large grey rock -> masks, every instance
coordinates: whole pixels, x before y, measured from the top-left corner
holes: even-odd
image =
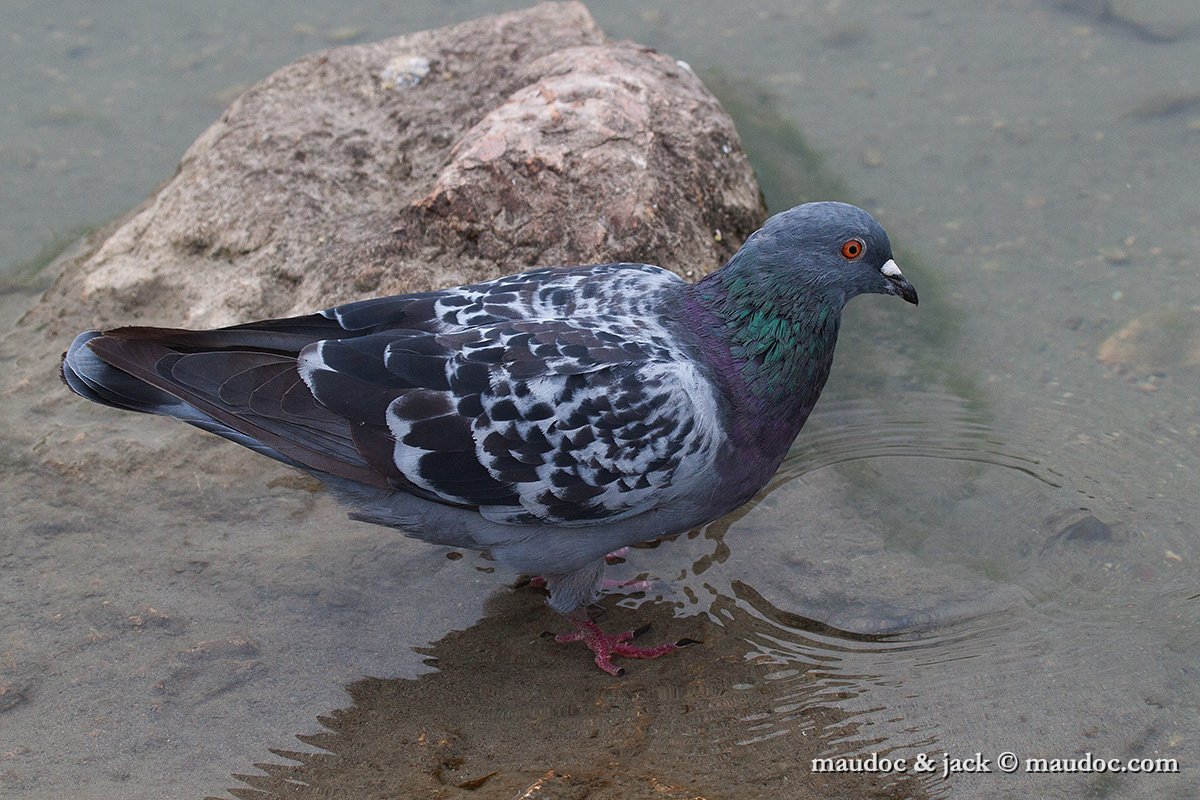
[[[688,67],[643,46],[607,41],[581,3],[554,3],[432,31],[320,52],[286,66],[246,92],[186,152],[176,175],[95,249],[74,260],[31,317],[64,335],[75,328],[132,321],[201,327],[308,311],[362,296],[405,292],[490,278],[536,265],[632,260],[655,262],[690,276],[717,268],[761,221],[765,214],[755,180],[729,117]]]

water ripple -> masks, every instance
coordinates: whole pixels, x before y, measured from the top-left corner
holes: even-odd
[[[1012,445],[1003,441],[985,413],[961,397],[941,392],[916,392],[908,396],[901,416],[868,400],[839,400],[823,405],[773,481],[773,486],[807,473],[827,467],[859,460],[898,457],[938,459],[979,463],[1015,470],[1054,488],[1062,488],[1064,475],[1050,465],[1047,455],[1025,445]]]

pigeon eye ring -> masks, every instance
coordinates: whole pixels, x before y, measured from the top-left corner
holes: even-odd
[[[841,246],[840,252],[842,256],[849,260],[854,261],[861,257],[865,249],[865,243],[860,239],[856,237],[846,240]]]

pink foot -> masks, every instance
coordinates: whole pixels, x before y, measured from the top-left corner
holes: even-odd
[[[695,640],[685,638],[674,642],[651,647],[642,647],[631,644],[631,640],[648,629],[649,624],[636,630],[607,635],[597,624],[589,619],[581,620],[568,616],[576,631],[555,636],[556,641],[563,643],[581,641],[587,645],[595,655],[595,663],[608,674],[619,677],[625,670],[611,663],[614,656],[644,659],[656,658],[695,643]]]

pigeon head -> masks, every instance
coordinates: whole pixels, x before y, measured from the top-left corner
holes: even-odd
[[[855,206],[836,202],[819,202],[801,205],[771,217],[762,228],[748,239],[733,261],[748,260],[745,278],[764,296],[794,296],[801,304],[840,305],[859,294],[876,293],[897,295],[914,304],[918,302],[917,292],[904,277],[893,258],[889,239],[883,228],[870,214]]]
[[[726,343],[731,361],[727,369],[740,375],[744,384],[766,409],[784,401],[798,409],[811,409],[829,373],[843,307],[849,299],[864,293],[894,294],[916,305],[918,294],[896,266],[887,234],[873,217],[855,206],[834,202],[805,203],[770,218],[722,268],[693,287],[698,305],[712,315],[714,337]]]

